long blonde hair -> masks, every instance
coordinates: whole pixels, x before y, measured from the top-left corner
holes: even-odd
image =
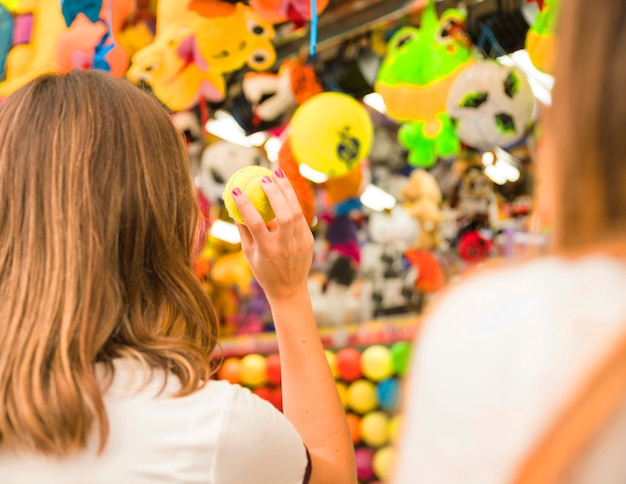
[[[91,432],[99,430],[101,451],[106,443],[109,428],[100,385],[95,373],[95,363],[102,362],[111,376],[115,357],[132,356],[151,368],[163,368],[180,378],[182,396],[193,392],[212,376],[210,355],[216,343],[217,326],[214,311],[192,269],[191,257],[197,229],[198,213],[182,140],[163,108],[132,84],[95,71],[74,71],[64,75],[44,75],[20,89],[0,104],[0,445],[11,450],[25,450],[51,455],[67,455],[86,446]]]
[[[554,224],[557,248],[565,249],[586,245],[626,235],[626,2],[622,0],[606,0],[598,3],[585,0],[562,1],[558,30],[558,54],[556,58],[554,100],[552,111],[547,121],[547,136],[554,136],[553,171],[555,181],[554,185],[545,188],[555,190]]]

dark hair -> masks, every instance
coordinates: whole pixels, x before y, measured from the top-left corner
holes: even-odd
[[[193,271],[191,257],[197,229],[198,211],[182,139],[163,108],[134,85],[100,72],[76,70],[64,75],[44,75],[18,90],[0,105],[0,312],[0,443],[11,450],[20,448],[47,454],[65,455],[84,447],[95,422],[100,433],[100,451],[106,443],[108,428],[101,387],[95,373],[95,363],[102,362],[112,376],[114,357],[131,356],[151,368],[163,368],[181,380],[180,396],[192,393],[211,377],[210,355],[216,343],[217,325],[214,311]]]

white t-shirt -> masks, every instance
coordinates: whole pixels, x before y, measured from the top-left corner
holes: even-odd
[[[434,305],[416,342],[404,399],[403,428],[398,448],[394,484],[502,484],[510,482],[521,462],[559,410],[573,395],[585,373],[602,360],[614,339],[626,331],[626,262],[603,256],[590,256],[579,259],[549,257],[499,270],[486,271],[454,286]],[[602,437],[574,470],[568,482],[592,484],[622,484],[626,482],[626,405]]]
[[[139,365],[131,361],[117,361],[115,381],[105,395],[105,403],[110,425],[109,439],[104,454],[96,456],[97,441],[93,439],[89,449],[66,460],[21,455],[16,457],[0,446],[0,484],[95,484],[99,483],[146,484],[162,483],[273,484],[295,484],[303,482],[308,463],[307,452],[298,433],[286,417],[273,406],[240,386],[223,381],[211,381],[202,389],[186,397],[176,398],[169,397],[180,387],[177,377],[170,377],[164,392],[156,396],[163,382],[163,374],[157,371],[146,387],[139,393],[134,393],[143,375]]]

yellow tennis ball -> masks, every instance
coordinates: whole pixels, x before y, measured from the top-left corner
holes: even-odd
[[[240,223],[246,224],[234,201],[232,194],[233,188],[239,188],[251,201],[254,206],[261,215],[264,221],[268,222],[276,217],[270,203],[261,185],[263,176],[272,177],[272,172],[268,168],[257,166],[248,166],[238,170],[231,176],[226,185],[223,195],[225,206],[231,218]]]

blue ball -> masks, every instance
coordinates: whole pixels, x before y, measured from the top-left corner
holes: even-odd
[[[397,378],[389,378],[378,383],[376,391],[378,403],[381,409],[391,412],[393,412],[397,410],[399,404],[400,392],[400,385]]]

